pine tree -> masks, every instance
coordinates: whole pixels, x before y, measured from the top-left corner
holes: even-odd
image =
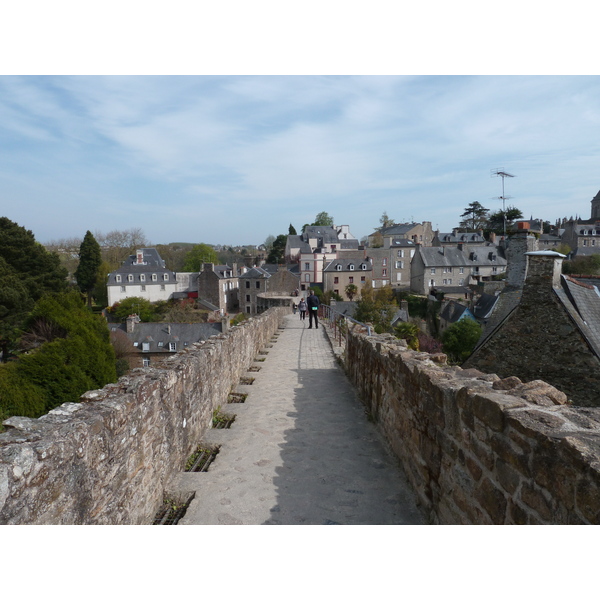
[[[85,235],[80,247],[79,254],[80,261],[75,273],[77,284],[82,293],[87,294],[87,298],[88,306],[91,306],[92,300],[92,293],[97,281],[98,274],[102,261],[100,246],[90,231],[88,230]]]

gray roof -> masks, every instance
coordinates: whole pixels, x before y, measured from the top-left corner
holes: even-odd
[[[214,265],[213,270],[219,278],[230,278],[235,277],[232,267],[228,265]]]
[[[142,283],[145,285],[159,285],[165,283],[163,276],[165,274],[169,275],[169,282],[176,283],[176,274],[165,267],[165,262],[161,258],[157,250],[152,248],[140,249],[143,253],[143,263],[137,264],[137,255],[130,255],[123,265],[108,275],[107,285],[122,285],[127,282],[126,279],[129,274],[134,276],[133,283],[140,283],[141,280],[140,275],[144,275],[145,279]],[[156,281],[152,281],[153,273],[158,276]],[[117,281],[116,276],[121,275],[121,281]]]
[[[194,343],[205,340],[222,332],[221,323],[136,323],[133,333],[126,333],[126,324],[114,325],[108,325],[112,331],[119,330],[125,332],[131,343],[137,343],[140,351],[142,350],[141,343],[150,343],[150,352],[169,352],[169,342],[177,343],[176,349],[180,350]]]
[[[420,224],[417,223],[404,223],[400,224],[395,224],[389,227],[377,229],[382,236],[405,235],[408,233],[414,228]]]
[[[339,313],[352,318],[356,310],[357,306],[357,302],[352,302],[336,301],[334,305],[332,302],[331,308]]]
[[[495,306],[498,301],[499,296],[491,294],[483,293],[478,299],[476,303],[473,308],[473,313],[476,318],[484,320],[488,318],[491,314]]]
[[[301,235],[288,235],[286,246],[286,251],[292,248],[299,248],[301,253],[310,253],[312,250],[308,243],[305,241]]]
[[[457,322],[463,315],[465,311],[471,316],[470,312],[466,306],[459,303],[451,300],[452,301],[445,302],[442,309],[440,313],[440,318],[445,320],[446,322],[453,323]]]
[[[593,350],[596,356],[600,358],[600,293],[597,287],[586,284],[566,276],[561,275],[561,288],[555,291],[561,302]]]
[[[446,247],[428,247],[420,246],[419,251],[423,260],[425,267],[444,267],[499,266],[506,266],[507,262],[505,258],[500,254],[498,247],[492,244],[482,246],[469,246],[460,251],[458,248]]]
[[[335,259],[328,264],[323,270],[323,272],[335,272],[340,271],[344,272],[357,271],[372,271],[372,266],[370,260],[346,259]]]
[[[416,247],[416,245],[414,241],[407,239],[392,239],[390,243],[390,247]]]
[[[307,226],[302,235],[302,239],[307,242],[309,238],[317,238],[320,246],[324,243],[338,243],[338,234],[336,229],[332,226]]]
[[[359,246],[359,240],[355,239],[343,239],[339,240],[340,249],[345,250],[358,250]]]
[[[474,232],[465,233],[459,232],[451,232],[449,233],[438,233],[437,238],[440,242],[447,243],[463,243],[474,244],[476,243],[481,244],[485,243],[485,238],[478,233]]]
[[[240,279],[263,279],[270,278],[271,274],[264,269],[260,267],[253,267],[246,272],[239,276]]]

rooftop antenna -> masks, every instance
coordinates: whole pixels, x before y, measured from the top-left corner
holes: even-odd
[[[496,199],[502,200],[503,206],[503,225],[504,237],[506,237],[506,215],[505,200],[512,198],[505,196],[504,187],[504,180],[507,176],[513,178],[515,176],[507,172],[502,168],[498,168],[491,171],[492,176],[502,177],[502,195]]]

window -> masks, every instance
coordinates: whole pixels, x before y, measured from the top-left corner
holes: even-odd
[[[402,269],[404,268],[403,261],[396,261],[395,267],[397,268],[395,269]]]
[[[140,281],[146,282],[146,278],[145,274],[141,274],[140,277]]]
[[[349,278],[349,283],[352,284],[354,283],[354,279],[351,275]]]
[[[157,274],[152,274],[151,279],[152,277],[152,281],[157,281]]]
[[[126,286],[120,286],[120,292],[125,293],[126,291]]]
[[[402,279],[402,273],[398,273],[396,274],[397,280],[396,278],[397,282],[400,282]]]
[[[165,291],[166,290],[165,285],[162,285],[161,283],[160,289],[161,291]]]
[[[144,292],[146,291],[146,287],[145,285],[141,285],[141,291]]]
[[[250,302],[251,301],[251,297],[248,293],[246,296],[246,302]]]
[[[443,279],[443,285],[448,285],[448,281],[447,279]]]
[[[336,266],[336,270],[339,271],[343,270],[342,269],[342,265],[341,264],[337,264]]]
[[[164,275],[163,273],[163,279],[164,281],[168,281],[169,279],[169,275],[165,273]]]
[[[361,283],[364,283],[366,281],[366,277],[365,276],[361,276]]]
[[[133,282],[134,278],[132,274],[129,274],[128,277],[128,282]]]
[[[249,313],[251,312],[251,307],[252,306],[248,305],[246,307],[246,312]]]
[[[256,281],[256,288],[259,289],[260,289],[260,281]]]
[[[361,264],[361,269],[363,270],[367,270],[367,265],[365,264]]]
[[[464,267],[460,267],[459,270],[459,274],[464,274]]]
[[[352,271],[354,270],[354,265],[352,264],[349,265],[349,270]]]
[[[443,272],[444,273],[452,273],[452,267],[444,267]]]
[[[429,285],[431,286],[429,287],[434,287],[435,285],[435,280],[433,279],[431,279]]]
[[[305,262],[304,266],[304,270],[307,271],[311,270],[310,269],[310,263],[306,262]]]
[[[386,277],[387,275],[387,269],[382,269],[382,277]]]
[[[148,358],[143,358],[143,367],[149,367],[150,365],[150,359]]]
[[[122,279],[121,275],[117,274],[115,279],[117,280],[115,281],[120,283]]]
[[[247,289],[250,288],[250,281],[246,281],[245,284],[245,286]]]
[[[149,352],[150,350],[150,343],[148,342],[143,342],[142,345],[142,352]]]
[[[171,352],[175,352],[176,350],[176,343],[174,342],[169,342],[169,351]]]
[[[307,272],[305,275],[305,282],[309,282],[310,280],[310,276]]]
[[[139,343],[138,345],[138,342],[133,342],[133,346],[135,347],[138,347]]]
[[[158,347],[162,348],[164,346],[164,342],[162,341],[160,341],[157,343]]]
[[[431,268],[430,272],[431,274],[435,274],[436,273],[436,269],[435,268]]]
[[[415,251],[416,250],[412,249],[410,251],[410,257],[412,258],[414,255]]]
[[[492,274],[497,274],[498,270],[497,267],[493,266],[495,267],[492,267]]]
[[[462,285],[460,286],[464,285],[464,279],[460,278],[462,279],[459,279],[459,285]]]
[[[339,277],[334,277],[334,284],[338,284],[339,282]]]
[[[404,256],[404,251],[402,250],[398,250],[397,254],[399,258],[403,258]]]
[[[387,266],[387,258],[383,258],[382,261],[382,266]]]
[[[334,293],[338,295],[339,295],[339,289],[334,289]]]

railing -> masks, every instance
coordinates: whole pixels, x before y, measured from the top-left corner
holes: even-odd
[[[334,337],[340,346],[346,341],[346,336],[348,329],[348,322],[354,323],[363,327],[367,330],[367,335],[372,336],[372,331],[371,327],[346,315],[327,305],[320,304],[319,316],[323,320],[328,321],[329,327],[334,330]]]

